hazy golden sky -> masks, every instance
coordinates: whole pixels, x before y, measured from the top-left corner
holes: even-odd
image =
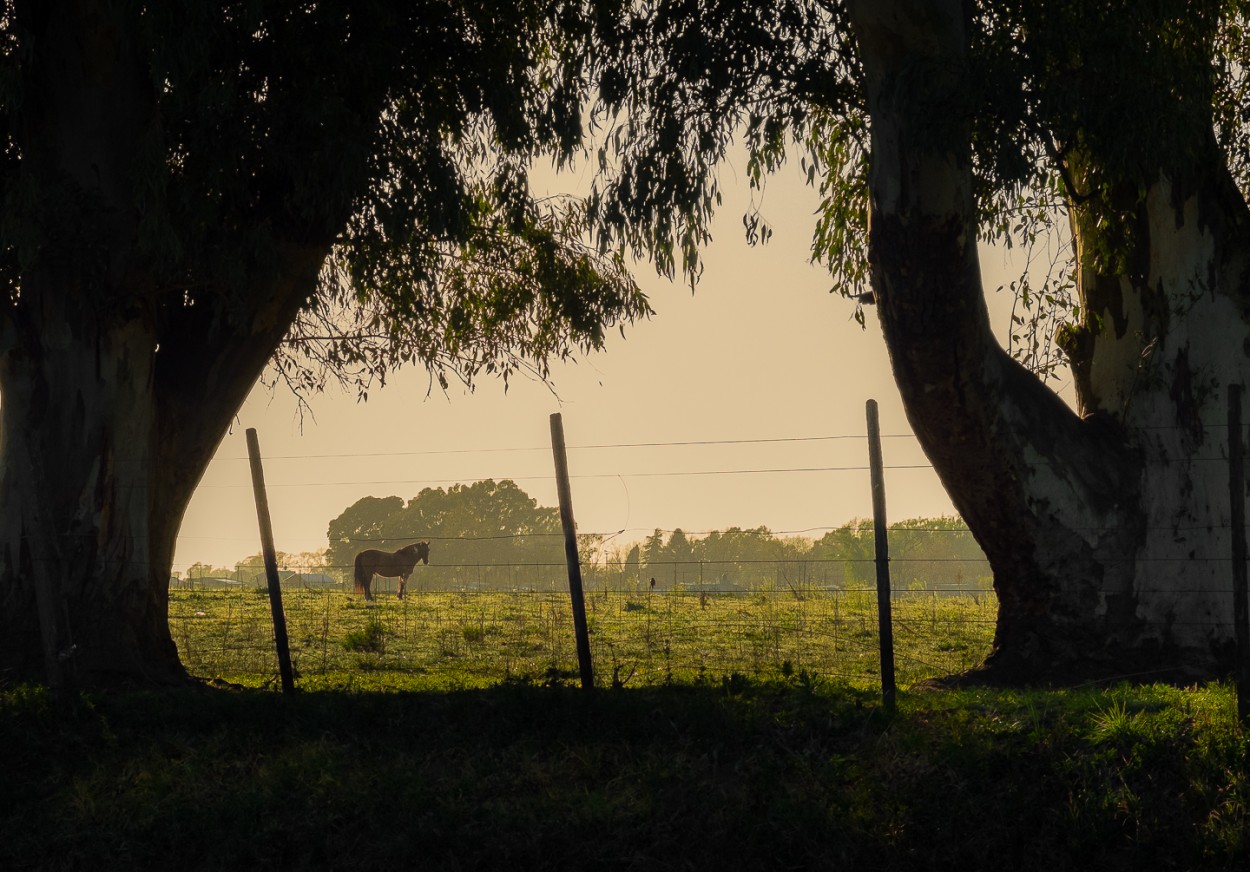
[[[548,415],[561,411],[568,445],[575,517],[581,532],[623,533],[616,542],[636,541],[656,529],[695,532],[760,525],[819,537],[825,529],[871,514],[865,434],[865,400],[878,400],[884,443],[888,516],[893,520],[954,512],[934,473],[927,466],[905,420],[873,308],[867,307],[866,331],[852,319],[854,304],[831,293],[827,271],[808,262],[818,194],[803,185],[796,168],[770,179],[760,210],[775,232],[768,245],[751,247],[743,239],[741,218],[751,198],[740,160],[721,173],[725,194],[697,292],[656,277],[649,263],[639,262],[634,270],[657,315],[611,336],[605,351],[552,370],[551,386],[517,377],[506,394],[500,381],[483,381],[475,391],[432,392],[425,371],[401,370],[363,404],[335,389],[313,400],[313,416],[300,421],[292,397],[255,389],[221,445],[185,515],[175,559],[175,572],[199,561],[227,567],[260,549],[244,432],[258,429],[277,550],[295,552],[325,548],[328,522],[363,495],[414,497],[422,488],[509,477],[543,505],[556,505]],[[1019,273],[1000,251],[981,252],[994,327],[1005,336],[1012,306],[1008,294],[991,290]],[[642,443],[698,443],[637,448]]]

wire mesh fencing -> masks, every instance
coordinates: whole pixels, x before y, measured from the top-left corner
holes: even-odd
[[[965,671],[983,662],[991,647],[997,613],[988,564],[971,533],[958,519],[920,518],[889,525],[889,557],[875,547],[885,513],[875,520],[775,532],[764,527],[700,532],[632,528],[577,535],[595,673],[599,684],[655,683],[739,674],[834,677],[858,684],[891,684],[879,671],[881,640],[873,575],[891,575],[894,676],[900,686]],[[363,498],[330,524],[328,550],[296,556],[309,570],[284,581],[290,648],[300,675],[387,673],[422,675],[451,686],[578,675],[572,609],[553,509],[541,509],[510,480],[479,479],[473,486],[425,490],[414,500]],[[251,558],[214,578],[199,577],[200,563],[187,568],[192,580],[171,585],[170,623],[185,664],[198,674],[272,675],[276,658],[262,582]],[[395,580],[373,578],[378,600],[367,602],[350,593],[353,555],[361,550],[390,550],[426,539],[437,558],[414,576],[407,599],[394,599]],[[1224,630],[1207,616],[1189,625],[1167,610],[1167,597],[1208,596],[1218,609],[1234,590],[1220,585],[1227,554],[1190,551],[1187,555],[1125,555],[1122,560],[1212,565],[1209,579],[1185,580],[1176,591],[1161,590],[1148,572],[1149,594],[1162,602],[1161,639],[1182,627]],[[791,459],[785,465],[727,469],[644,470],[627,477],[828,474],[867,471],[862,464],[799,466]],[[769,444],[861,439],[848,436],[580,446],[582,450]],[[1179,536],[1184,528],[1169,524],[1146,532]],[[904,470],[930,469],[927,462],[883,467]],[[623,473],[592,472],[582,478],[627,478]],[[630,547],[619,536],[646,533]],[[1144,613],[1142,624],[1161,617]]]
[[[759,678],[794,676],[837,680],[868,687],[880,682],[876,592],[868,589],[762,584],[730,590],[696,585],[652,588],[649,583],[588,586],[585,601],[597,683],[631,686],[705,681],[736,674]],[[438,589],[427,582],[410,583],[404,600],[384,592],[371,603],[339,589],[288,588],[284,600],[291,655],[299,677],[370,675],[370,682],[386,684],[386,675],[416,677],[434,687],[483,686],[509,681],[542,682],[570,680],[578,674],[572,616],[567,589],[554,574],[548,583],[519,585],[509,589]],[[241,679],[275,675],[277,667],[268,602],[263,588],[236,587],[220,589],[174,589],[170,595],[170,625],[184,663],[193,674]],[[893,604],[898,681],[903,685],[963,671],[983,661],[992,639],[996,604],[991,592],[932,588],[896,591]]]

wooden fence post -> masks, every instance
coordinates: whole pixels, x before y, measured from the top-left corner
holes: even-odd
[[[283,694],[289,694],[294,692],[293,672],[290,658],[288,637],[282,601],[280,582],[277,569],[270,515],[264,481],[257,435],[255,428],[248,428],[246,434],[257,513],[262,543],[262,549],[266,573]]]
[[[866,404],[874,526],[881,671],[883,705],[887,711],[894,712],[896,699],[895,671],[893,646],[891,591],[887,540],[888,528],[886,520],[884,479],[877,404],[875,400],[869,399]]]
[[[1244,463],[1243,435],[1241,421],[1241,384],[1229,384],[1228,389],[1228,438],[1230,489],[1230,502],[1234,632],[1236,644],[1236,686],[1239,723],[1245,728],[1250,722],[1250,607],[1247,594],[1247,558],[1245,496],[1246,485]]]
[[[571,502],[571,489],[569,479],[565,441],[560,412],[550,415],[551,436],[557,482],[559,504],[564,540],[578,661],[582,688],[589,690],[594,688],[594,679],[585,609],[580,562],[576,538],[576,530]]]

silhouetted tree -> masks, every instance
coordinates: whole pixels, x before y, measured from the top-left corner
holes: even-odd
[[[275,377],[304,392],[336,374],[364,392],[394,364],[419,363],[437,380],[509,372],[526,360],[543,372],[548,360],[602,344],[605,327],[648,311],[620,261],[583,246],[577,207],[529,197],[524,168],[540,152],[568,156],[580,140],[591,11],[580,2],[525,0],[515,3],[235,0],[207,3],[70,0],[8,0],[0,6],[0,198],[0,394],[0,676],[15,679],[176,682],[185,678],[168,626],[167,588],[176,534],[188,500],[238,407],[286,338]]]
[[[993,568],[1000,613],[989,666],[1022,681],[1188,667],[1203,673],[1227,667],[1234,639],[1227,572],[1231,530],[1227,494],[1226,388],[1247,382],[1250,339],[1250,160],[1250,32],[1245,2],[1030,0],[773,0],[661,0],[626,8],[625,20],[605,29],[599,54],[601,111],[615,126],[601,161],[616,170],[598,185],[592,209],[601,242],[647,251],[664,272],[698,273],[698,254],[719,196],[715,170],[736,138],[750,150],[745,173],[758,186],[799,145],[800,167],[825,196],[812,251],[832,268],[837,293],[874,302],[909,422]],[[1012,346],[1006,350],[991,330],[978,255],[981,239],[1031,246],[1046,233],[1058,233],[1059,264],[1047,280],[1021,282]],[[1072,369],[1075,410],[1043,378],[1060,350]],[[752,239],[766,237],[767,225],[756,211],[746,218]]]

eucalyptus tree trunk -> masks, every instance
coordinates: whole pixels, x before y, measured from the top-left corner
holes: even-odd
[[[1227,666],[1232,638],[1225,387],[1245,380],[1250,337],[1246,288],[1247,217],[1245,204],[1229,181],[1219,156],[1202,168],[1158,173],[1127,217],[1135,243],[1119,257],[1095,257],[1123,237],[1074,210],[1083,322],[1065,336],[1078,389],[1075,412],[999,347],[991,332],[979,269],[968,130],[964,124],[966,24],[960,1],[857,0],[849,4],[863,61],[871,121],[870,238],[873,285],[892,366],[914,431],[993,567],[1000,611],[989,667],[1008,680],[1067,680],[1088,675],[1207,674]]]
[[[264,280],[247,329],[190,307],[157,323],[141,314],[109,311],[90,302],[107,296],[107,288],[84,289],[75,275],[48,275],[49,288],[32,279],[22,296],[42,303],[24,309],[27,329],[14,333],[0,355],[0,583],[0,679],[45,679],[55,683],[97,685],[123,681],[164,684],[186,680],[168,625],[168,585],[176,538],[186,507],[221,438],[315,281],[325,250],[313,248],[288,250],[276,274]]]
[[[30,160],[42,199],[36,211],[50,242],[22,272],[22,284],[0,317],[0,681],[43,680],[56,684],[175,683],[187,680],[168,625],[168,585],[177,532],[190,497],[239,406],[314,286],[330,243],[276,246],[272,261],[241,289],[198,288],[203,303],[185,306],[182,294],[160,285],[159,272],[141,238],[144,142],[158,134],[149,77],[101,4],[73,3],[31,19],[41,29],[38,54],[27,70],[26,91],[39,97],[29,111]]]
[[[160,486],[154,462],[159,431],[157,404],[151,389],[155,366],[153,330],[140,319],[101,325],[90,312],[69,312],[66,307],[48,306],[45,314],[61,324],[61,341],[23,343],[0,356],[0,391],[3,395],[0,465],[0,603],[0,661],[9,677],[33,678],[43,671],[55,682],[62,677],[97,682],[124,675],[166,684],[183,676],[169,630],[165,592],[180,515],[153,512]],[[33,652],[43,653],[43,662],[31,662]]]

